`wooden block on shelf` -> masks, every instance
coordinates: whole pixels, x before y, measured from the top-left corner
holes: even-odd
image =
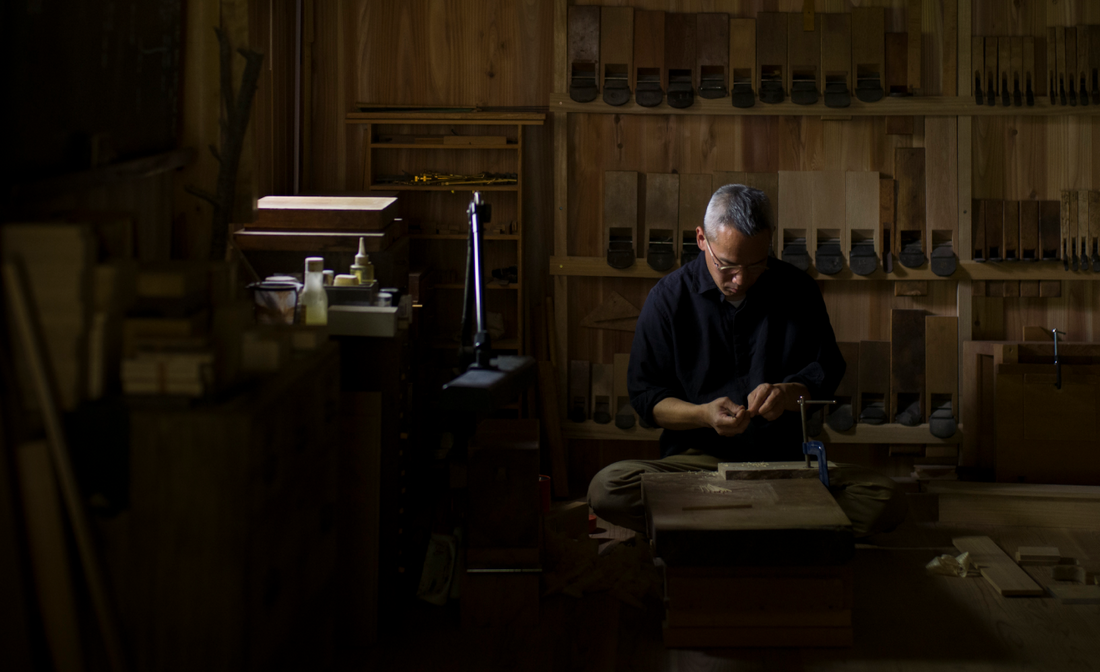
[[[1025,200],[1019,202],[1019,258],[1028,261],[1033,261],[1041,258],[1039,231],[1039,212],[1040,202],[1036,200]]]
[[[1077,70],[1077,31],[1076,27],[1065,27],[1065,59],[1064,74],[1066,89],[1071,101],[1075,101],[1077,94],[1077,84],[1076,80]]]
[[[1077,222],[1077,239],[1078,243],[1077,250],[1082,270],[1086,270],[1092,266],[1090,256],[1093,245],[1090,235],[1089,218],[1089,190],[1077,190],[1078,215]]]
[[[695,15],[697,21],[696,30],[697,43],[696,48],[695,80],[700,96],[705,98],[716,97],[725,97],[729,93],[730,33],[731,21],[726,13],[699,13]]]
[[[1040,252],[1040,259],[1045,260],[1061,259],[1061,202],[1057,200],[1044,200],[1039,202]]]
[[[682,252],[685,245],[696,246],[696,228],[703,226],[706,209],[713,192],[712,185],[712,178],[710,174],[680,174],[678,201],[678,235],[676,249],[677,259],[682,259]]]
[[[1021,214],[1021,203],[1017,201],[1004,201],[1003,235],[1003,258],[1007,261],[1017,261],[1021,259],[1020,244]]]
[[[900,255],[908,244],[919,243],[921,252],[927,257],[929,250],[928,241],[924,239],[926,226],[925,161],[925,148],[899,148],[895,149],[895,170],[897,181],[897,240],[894,247],[896,255]]]
[[[880,209],[880,177],[877,171],[847,171],[845,175],[845,226],[848,245],[844,251],[850,262],[853,249],[862,243],[871,242],[877,264],[881,267],[880,251],[882,247],[882,233],[879,219]]]
[[[995,38],[997,42],[998,58],[997,79],[999,98],[996,103],[999,105],[1004,105],[1005,96],[1009,96],[1009,100],[1011,105],[1011,44],[1010,37],[1006,36],[999,36]]]
[[[600,64],[597,78],[602,92],[606,89],[608,79],[625,82],[630,91],[634,90],[633,38],[634,34],[634,11],[633,7],[617,6],[600,6]]]
[[[985,41],[984,37],[975,35],[971,37],[971,72],[970,91],[972,96],[977,104],[985,104],[985,98],[988,87],[984,65],[985,55],[984,45]]]
[[[854,412],[857,419],[863,410],[869,395],[873,395],[877,398],[881,398],[887,419],[892,421],[893,417],[891,402],[890,376],[890,368],[891,346],[890,341],[861,341],[859,351],[859,403],[854,406]]]
[[[614,384],[614,368],[612,364],[594,363],[591,369],[591,398],[590,417],[599,424],[607,424],[611,422],[614,416],[613,404]]]
[[[676,242],[679,237],[678,223],[679,211],[679,175],[670,173],[645,173],[645,212],[643,241],[647,263],[656,270],[662,271],[671,269],[675,265],[676,255]]]
[[[928,296],[928,281],[894,281],[894,296]]]
[[[301,230],[342,231],[353,230],[374,231],[384,229],[391,224],[398,210],[396,197],[386,196],[355,197],[347,196],[266,196],[258,200],[255,224],[247,228],[258,230]]]
[[[1051,29],[1054,33],[1053,37],[1053,41],[1055,45],[1055,59],[1051,62],[1055,62],[1055,72],[1056,90],[1059,103],[1065,104],[1063,96],[1068,95],[1069,85],[1066,76],[1066,28],[1061,26],[1056,26]]]
[[[925,408],[932,412],[937,406],[935,397],[947,397],[951,402],[953,415],[957,421],[959,417],[958,380],[958,317],[929,315],[925,319],[925,383],[926,389]]]
[[[749,83],[755,96],[759,94],[759,73],[756,67],[756,46],[757,28],[755,19],[741,18],[730,18],[729,23],[729,83],[731,92],[737,83]]]
[[[614,373],[613,392],[613,416],[617,416],[624,408],[633,418],[636,424],[638,419],[637,414],[631,406],[628,385],[628,377],[630,353],[615,353],[613,364]]]
[[[891,272],[893,263],[897,260],[893,250],[896,234],[895,181],[890,178],[880,178],[879,201],[880,243],[879,252],[884,271]]]
[[[1075,256],[1078,213],[1078,195],[1076,190],[1062,190],[1061,195],[1061,222],[1060,226],[1061,232],[1059,249],[1061,253],[1059,257],[1064,263],[1071,264]]]
[[[971,561],[981,567],[982,576],[1003,596],[1035,596],[1043,594],[1043,589],[988,537],[960,537],[953,540],[953,545],[961,552],[969,552]]]
[[[894,309],[891,313],[891,358],[890,362],[892,406],[896,414],[905,410],[906,406],[914,401],[919,401],[919,414],[921,422],[927,422],[927,409],[924,396],[926,391],[925,378],[925,311]]]
[[[815,255],[823,246],[837,244],[843,258],[850,246],[847,236],[845,202],[846,176],[843,170],[812,171],[812,224],[807,248],[811,255]]]
[[[813,173],[808,171],[778,171],[778,186],[781,197],[778,212],[777,246],[782,259],[784,249],[801,238],[806,246],[807,254],[812,255],[813,250],[810,246],[813,221],[813,200],[814,186]]]
[[[639,83],[657,84],[662,92],[667,92],[667,72],[665,68],[665,43],[666,13],[662,10],[645,10],[639,9],[634,11],[634,25],[633,56],[634,70],[631,77],[633,90],[637,96],[637,87]]]
[[[1001,200],[984,200],[983,205],[983,225],[986,248],[986,259],[990,261],[999,261],[1004,259],[1003,252],[1005,209],[1005,202]]]
[[[1021,90],[1026,95],[1029,89],[1034,99],[1038,97],[1040,93],[1045,91],[1045,86],[1040,86],[1045,78],[1039,76],[1043,67],[1037,67],[1035,45],[1035,37],[1030,35],[1022,37],[1022,49],[1023,53],[1022,60]],[[1039,53],[1040,59],[1043,53]]]
[[[762,98],[761,88],[767,88],[770,83],[783,91],[785,95],[789,93],[786,83],[789,77],[788,71],[787,17],[784,12],[761,12],[756,14],[756,69],[757,95]]]
[[[922,6],[923,0],[908,0],[907,17],[908,39],[908,85],[911,93],[919,94],[922,87],[922,74],[921,70],[922,58]]]
[[[600,79],[599,69],[600,55],[600,7],[595,5],[582,6],[570,4],[567,11],[568,37],[567,65],[569,69],[567,85],[571,86],[575,82],[593,80],[598,88]]]
[[[988,246],[985,233],[986,200],[978,199],[973,199],[971,208],[972,218],[972,241],[970,253],[972,260],[979,261],[984,261],[988,260]]]
[[[1090,256],[1095,255],[1100,255],[1100,190],[1089,190],[1087,199],[1088,203],[1088,233],[1090,244],[1088,249]],[[1097,44],[1096,49],[1100,52],[1100,44]]]
[[[1084,67],[1090,90],[1094,96],[1097,94],[1096,90],[1099,84],[1096,78],[1100,75],[1100,25],[1092,25],[1087,27],[1089,43],[1089,50],[1087,66],[1083,66],[1079,62],[1079,67]],[[1084,27],[1079,27],[1079,40],[1081,37],[1082,31],[1087,29]]]
[[[854,86],[863,80],[869,83],[876,82],[881,87],[885,87],[884,75],[886,71],[884,46],[885,24],[885,11],[883,7],[856,6],[851,9],[852,39],[852,57],[851,70]]]
[[[929,116],[924,119],[925,129],[926,188],[925,196],[927,253],[931,254],[938,246],[949,245],[956,258],[960,255],[958,225],[958,176],[957,119],[950,117],[939,117]]]
[[[1015,553],[1015,558],[1018,563],[1022,565],[1057,565],[1061,559],[1060,551],[1058,547],[1054,547],[1020,546]]]
[[[843,82],[850,96],[854,96],[854,77],[852,71],[852,13],[825,13],[820,15],[821,45],[821,86],[826,87],[831,82]]]
[[[998,59],[999,54],[998,43],[998,38],[994,36],[989,36],[984,38],[985,55],[984,58],[985,80],[986,86],[985,90],[987,105],[990,98],[999,104],[1000,88],[1000,81],[998,75],[999,66]]]
[[[617,252],[621,250],[624,257],[628,252],[636,258],[638,249],[637,242],[639,173],[632,171],[606,171],[604,175],[604,192],[603,196],[604,212],[603,254],[607,254],[613,250]]]
[[[790,94],[793,101],[795,97],[795,82],[801,82],[803,86],[812,86],[819,99],[822,91],[821,78],[821,50],[820,15],[814,14],[813,30],[809,31],[805,30],[804,16],[800,13],[791,12],[787,14],[787,76],[785,82],[785,88]]]
[[[695,92],[699,88],[696,76],[697,14],[669,12],[665,18],[664,66],[668,82],[687,83]]]
[[[570,360],[568,387],[569,392],[568,405],[568,416],[572,422],[583,422],[589,418],[589,394],[591,387],[591,363],[587,360]]]
[[[901,94],[909,93],[908,38],[907,33],[884,33],[885,90],[888,95],[896,93]]]
[[[1023,102],[1026,86],[1023,74],[1023,36],[1014,36],[1009,38],[1009,66],[1007,80],[1007,88],[1014,104],[1016,104],[1016,95],[1020,96],[1021,103]]]

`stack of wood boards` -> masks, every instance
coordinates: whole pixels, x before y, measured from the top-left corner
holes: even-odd
[[[26,283],[58,394],[58,402],[63,410],[71,410],[87,398],[88,340],[91,312],[93,266],[96,260],[96,247],[91,228],[88,224],[70,223],[34,223],[30,224],[7,224],[2,227],[2,245],[6,261],[21,259]],[[29,372],[24,370],[25,359],[17,353],[16,359],[24,390],[31,390]]]
[[[672,474],[644,474],[641,482],[648,529],[655,554],[665,566],[667,599],[666,646],[847,646],[851,644],[851,573],[847,564],[855,552],[851,524],[822,483],[814,478],[727,479],[727,474],[706,471]]]

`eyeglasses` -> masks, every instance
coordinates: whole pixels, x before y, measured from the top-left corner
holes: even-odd
[[[731,277],[742,274],[749,275],[756,275],[762,273],[767,267],[767,260],[759,263],[746,266],[736,265],[730,265],[722,266],[718,264],[717,258],[709,244],[709,240],[704,236],[705,243],[711,255],[713,264],[717,271],[721,274],[729,275]]]

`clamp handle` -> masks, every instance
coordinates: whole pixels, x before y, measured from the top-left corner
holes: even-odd
[[[806,404],[825,405],[836,404],[835,400],[808,400],[801,396],[798,400],[801,415],[803,436],[802,451],[804,455],[806,468],[810,467],[811,455],[818,460],[819,478],[825,486],[829,488],[829,480],[825,447],[822,442],[809,440],[806,424]]]

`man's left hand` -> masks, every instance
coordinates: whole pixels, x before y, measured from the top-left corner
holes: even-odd
[[[808,398],[808,389],[800,383],[782,383],[776,384],[762,383],[749,394],[747,411],[752,415],[759,415],[770,421],[778,419],[786,410],[798,410],[798,398],[804,396]]]

